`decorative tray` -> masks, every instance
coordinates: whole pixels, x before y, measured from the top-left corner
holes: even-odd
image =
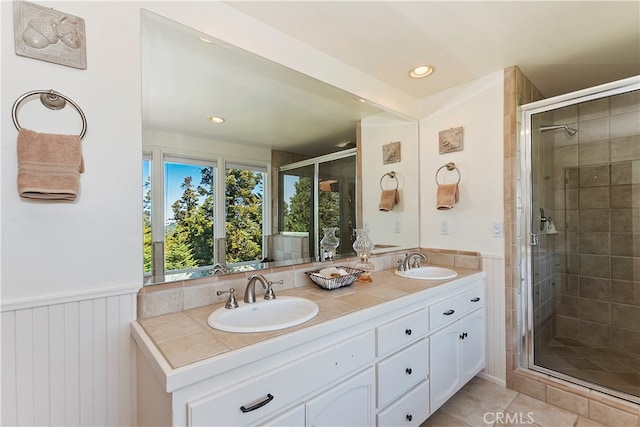
[[[343,270],[348,274],[335,277],[324,277],[318,273],[322,270],[307,271],[306,273],[312,281],[322,288],[330,290],[348,286],[354,283],[364,271],[361,270],[343,266],[336,266],[336,270]]]

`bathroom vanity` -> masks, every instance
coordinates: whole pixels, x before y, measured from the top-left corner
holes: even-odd
[[[309,322],[262,340],[252,341],[249,336],[231,337],[236,346],[216,355],[177,366],[158,343],[157,329],[143,326],[145,321],[132,323],[132,333],[137,345],[138,425],[190,425],[253,426],[283,425],[418,426],[484,367],[485,353],[484,273],[470,270],[459,271],[458,278],[441,281],[426,281],[399,277],[388,271],[373,273],[374,283],[321,293],[311,285],[308,290],[297,288],[291,292],[313,292],[327,299],[326,303],[319,301],[320,317],[332,310],[331,316]],[[345,302],[370,301],[359,308]]]

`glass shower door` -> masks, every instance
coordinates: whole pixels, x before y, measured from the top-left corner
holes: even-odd
[[[317,257],[320,253],[319,242],[323,235],[322,228],[337,227],[336,236],[341,240],[335,255],[353,254],[352,245],[355,238],[353,231],[356,226],[356,159],[355,152],[349,152],[324,156],[282,167],[279,172],[278,217],[279,232],[291,235],[308,235],[309,257]]]
[[[337,249],[336,255],[349,255],[353,253],[352,245],[355,238],[353,231],[356,226],[356,215],[355,194],[356,184],[355,180],[356,174],[356,156],[348,157],[318,163],[318,213],[319,231],[326,227],[337,227],[336,235],[340,238],[340,244]]]
[[[640,93],[636,90],[583,101],[531,114],[530,124],[531,192],[530,222],[531,244],[530,249],[529,320],[533,330],[529,350],[529,367],[614,394],[625,393],[628,400],[640,397],[640,244],[640,128],[638,120],[640,109]]]

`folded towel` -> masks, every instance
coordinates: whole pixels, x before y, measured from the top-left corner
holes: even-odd
[[[37,199],[62,200],[76,200],[79,189],[80,173],[84,172],[80,136],[39,133],[22,128],[18,133],[17,144],[18,170],[17,184],[19,193],[21,197]]]
[[[316,273],[312,273],[315,275],[326,278],[335,278],[343,276],[350,275],[345,270],[341,268],[339,269],[335,267],[327,267],[329,268],[322,269]]]
[[[452,209],[459,199],[459,193],[458,184],[439,184],[437,191],[437,209],[441,210]]]
[[[391,190],[382,190],[381,198],[379,206],[379,210],[387,212],[392,210],[395,204],[399,203],[399,193],[397,189]]]

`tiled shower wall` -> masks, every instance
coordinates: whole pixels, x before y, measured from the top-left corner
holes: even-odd
[[[516,65],[504,69],[504,172],[505,272],[506,380],[508,387],[532,397],[572,411],[592,420],[611,425],[637,425],[640,420],[640,405],[564,381],[553,377],[529,370],[521,364],[522,332],[518,317],[521,310],[520,296],[522,291],[522,238],[519,232],[519,220],[522,216],[521,183],[522,171],[519,164],[521,154],[518,139],[518,106],[544,98]],[[640,150],[640,144],[636,143],[636,150]],[[638,292],[637,288],[629,292]]]
[[[533,311],[535,350],[537,351],[545,348],[556,334],[556,289],[560,287],[559,274],[559,265],[555,248],[558,234],[546,234],[550,218],[555,226],[559,225],[558,211],[554,209],[554,158],[555,152],[553,139],[565,132],[559,131],[536,132],[540,127],[554,124],[552,113],[542,113],[532,119],[532,174],[532,202],[534,226],[539,237],[539,245],[531,247],[533,262],[532,276],[533,288]],[[548,220],[546,222],[536,222],[543,217]]]
[[[558,287],[556,335],[577,339],[590,346],[617,349],[636,353],[640,352],[640,219],[640,93],[636,91],[564,108],[556,112],[561,121],[580,130],[576,136],[556,144],[556,206],[562,208],[559,218],[564,219],[558,239],[558,245],[562,286]]]

